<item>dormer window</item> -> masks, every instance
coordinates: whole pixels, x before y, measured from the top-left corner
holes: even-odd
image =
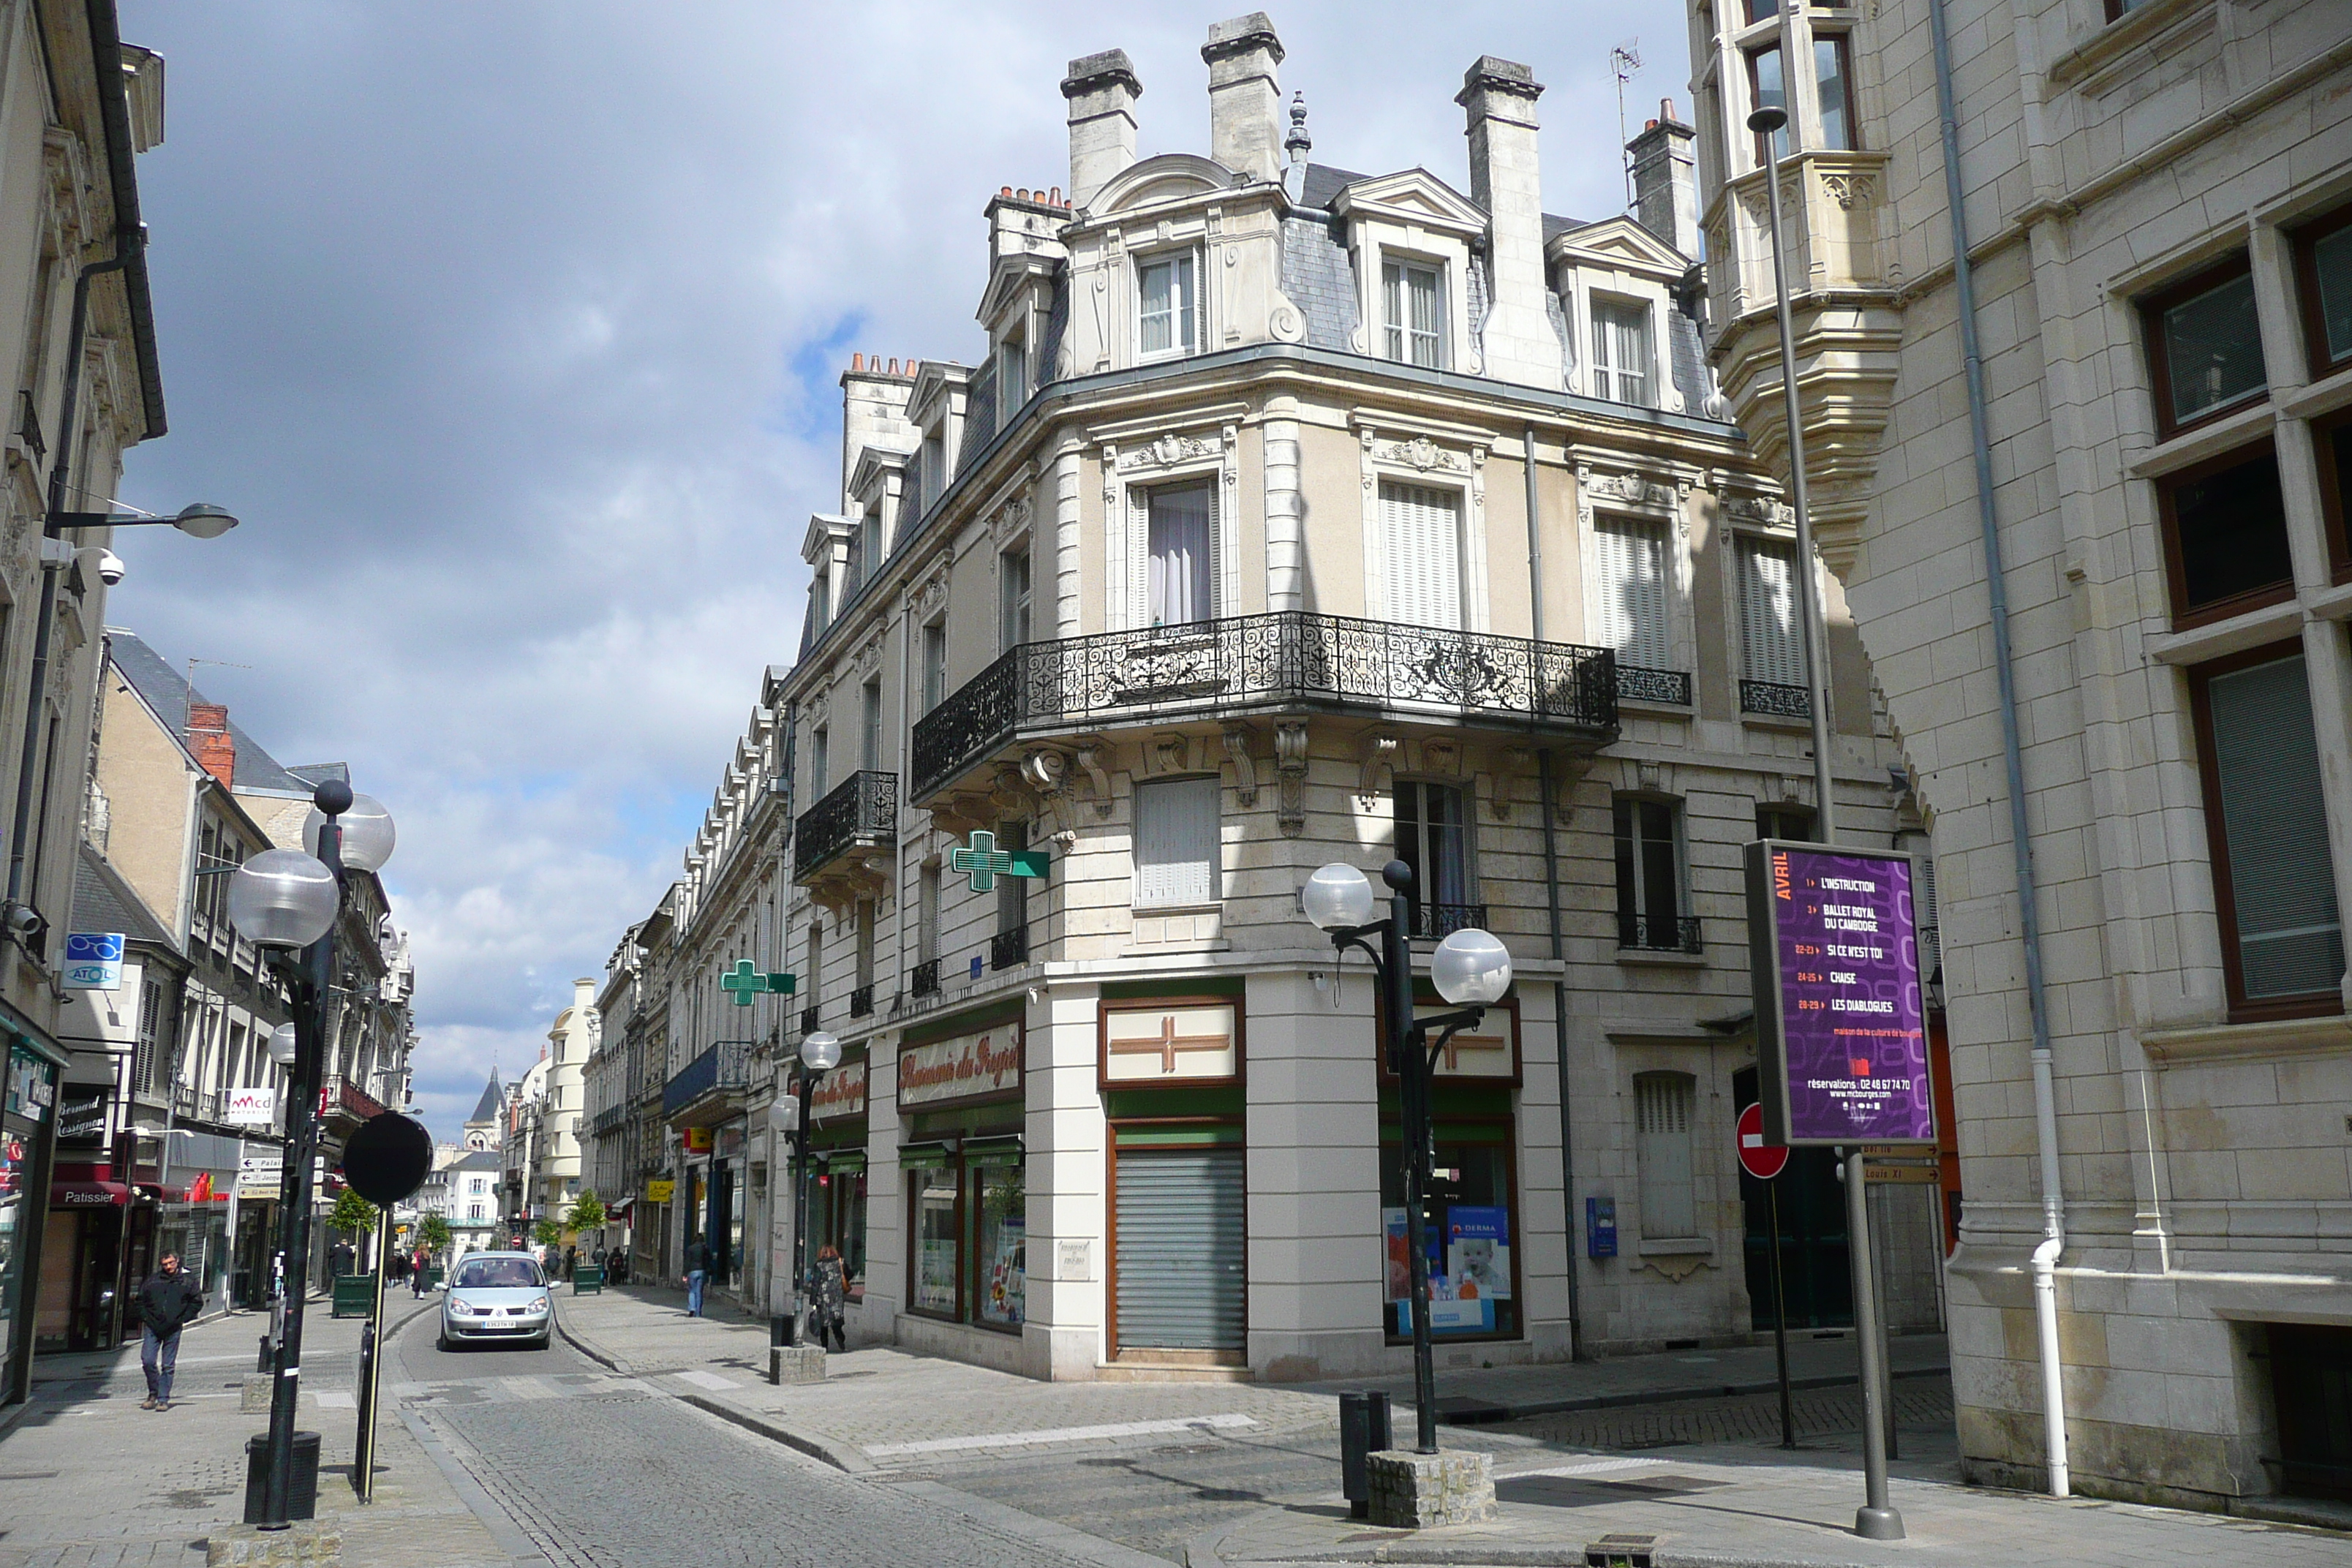
[[[1138,261],[1137,269],[1139,291],[1139,346],[1140,355],[1146,358],[1193,353],[1197,343],[1194,265],[1190,252]]]
[[[1433,265],[1391,259],[1384,263],[1382,271],[1385,331],[1385,356],[1391,361],[1432,368],[1444,368],[1444,301],[1442,269]]]
[[[1643,406],[1654,406],[1649,306],[1639,302],[1605,300],[1595,297],[1591,303],[1595,395],[1610,400]]]

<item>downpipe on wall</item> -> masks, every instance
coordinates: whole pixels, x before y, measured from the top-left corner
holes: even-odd
[[[2042,961],[2038,908],[2027,812],[2007,597],[1990,450],[1984,369],[1978,332],[1964,204],[1955,92],[1944,0],[1928,0],[1941,143],[1953,249],[1957,314],[1963,356],[1977,501],[1982,534],[2000,716],[2021,932],[2032,1036],[2032,1066],[2043,1235],[2031,1259],[2042,1381],[2049,1492],[2056,1498],[2071,1495],[2055,1274],[2065,1243],[2065,1206],[2060,1173],[2053,1064]]]

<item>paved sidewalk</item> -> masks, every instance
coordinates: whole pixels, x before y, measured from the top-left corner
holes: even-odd
[[[37,1361],[34,1400],[0,1440],[0,1568],[201,1567],[210,1533],[242,1519],[247,1438],[267,1429],[267,1416],[239,1412],[242,1376],[253,1371],[265,1314],[239,1312],[185,1330],[171,1411],[142,1411],[145,1390],[135,1342],[113,1352]],[[344,1563],[373,1568],[512,1568],[515,1559],[486,1529],[404,1426],[388,1415],[379,1426],[375,1502],[362,1507],[349,1484],[356,1436],[355,1389],[361,1321],[333,1319],[316,1304],[306,1316],[303,1389],[298,1426],[322,1434],[318,1517],[342,1532]],[[393,1322],[425,1305],[403,1300],[387,1302]],[[431,1333],[430,1320],[405,1331]]]

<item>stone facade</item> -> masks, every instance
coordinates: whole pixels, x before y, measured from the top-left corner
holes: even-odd
[[[1844,80],[1793,94],[1794,155],[1781,164],[1822,555],[1844,583],[1937,850],[1964,1218],[1949,1275],[1955,1391],[1964,1465],[1977,1478],[2038,1484],[2050,1479],[2031,1254],[2059,1224],[2055,1325],[2074,1485],[2106,1495],[2213,1505],[2312,1483],[2296,1473],[2294,1400],[2352,1322],[2351,1035],[2338,914],[2352,890],[2352,720],[2338,415],[2352,400],[2335,317],[2350,281],[2323,245],[2352,190],[2352,14],[2337,4],[2158,0],[2126,10],[2095,0],[1945,0],[1987,428],[2041,947],[2026,952],[1933,58],[1930,0],[1803,8],[1752,24],[1730,3],[1691,6],[1716,354],[1735,416],[1780,467],[1780,392],[1756,136],[1746,129],[1759,60],[1836,60]],[[2036,1011],[2046,1028],[2055,1166],[2037,1151]],[[2281,695],[2251,719],[2241,705],[2250,674]],[[2250,784],[2248,767],[2290,770],[2273,788]]]

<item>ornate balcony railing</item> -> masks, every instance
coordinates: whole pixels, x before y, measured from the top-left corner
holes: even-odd
[[[862,1017],[870,1016],[874,1009],[874,985],[869,984],[854,989],[851,994],[849,1003],[849,1013],[852,1017]]]
[[[1607,649],[1297,612],[1284,612],[1025,644],[1013,647],[915,724],[912,735],[914,795],[929,797],[1020,730],[1051,731],[1117,721],[1148,721],[1190,709],[1226,715],[1249,708],[1318,704],[1412,716],[1475,717],[1507,727],[1577,731],[1599,746],[1615,736],[1617,692],[1614,656]]]
[[[670,1079],[664,1089],[664,1116],[674,1116],[703,1096],[729,1089],[742,1089],[749,1084],[750,1041],[722,1041],[712,1046]]]
[[[992,937],[990,947],[990,963],[992,970],[1000,971],[1019,966],[1028,961],[1028,933],[1026,925],[1017,926]]]
[[[1622,950],[1701,954],[1703,950],[1700,920],[1696,917],[1660,917],[1620,913],[1618,917],[1618,947]]]
[[[941,988],[941,961],[935,958],[917,964],[912,971],[910,987],[911,994],[919,999],[938,994]]]
[[[1621,701],[1640,701],[1687,707],[1692,703],[1692,677],[1688,672],[1620,664],[1616,666],[1617,695]]]
[[[1806,687],[1742,679],[1739,684],[1740,709],[1743,713],[1799,719],[1809,719],[1811,711],[1810,695]]]
[[[1486,927],[1487,907],[1485,903],[1447,903],[1423,901],[1412,905],[1412,938],[1423,940],[1441,940],[1461,930]]]
[[[896,773],[860,770],[795,820],[794,880],[804,881],[853,847],[884,845],[894,843],[898,811],[898,781]]]

